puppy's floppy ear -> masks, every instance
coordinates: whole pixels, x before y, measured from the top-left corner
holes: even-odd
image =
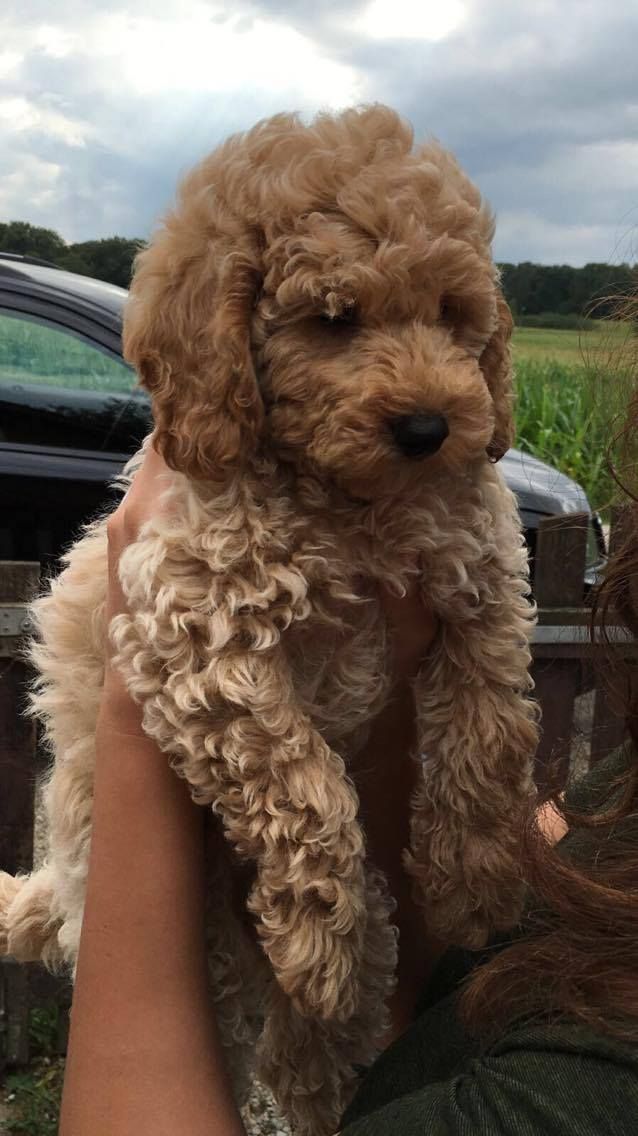
[[[253,452],[264,419],[251,353],[250,333],[252,311],[261,280],[260,253],[256,234],[235,219],[200,207],[195,217],[187,208],[187,199],[183,195],[181,209],[173,213],[138,260],[125,317],[124,355],[136,368],[141,384],[151,395],[155,422],[157,447],[170,467],[195,479],[220,478]]]
[[[495,424],[492,439],[487,448],[488,457],[494,462],[499,461],[514,442],[515,428],[513,414],[513,385],[510,341],[513,327],[513,321],[509,307],[500,291],[497,298],[497,325],[492,336],[483,350],[479,363],[492,398],[493,402]]]

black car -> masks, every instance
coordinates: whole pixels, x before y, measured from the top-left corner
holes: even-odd
[[[112,498],[109,484],[148,431],[151,419],[147,396],[136,388],[135,374],[121,356],[121,327],[126,291],[113,285],[68,272],[31,258],[0,252],[0,559],[39,560],[49,569],[78,532],[82,522],[99,513]],[[590,508],[584,490],[571,479],[529,455],[512,449],[502,458],[501,467],[507,482],[516,495],[533,564],[538,524],[542,517],[585,510],[591,514],[586,584],[592,584],[606,549],[600,519]]]

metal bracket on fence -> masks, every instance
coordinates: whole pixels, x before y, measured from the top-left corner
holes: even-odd
[[[5,604],[0,606],[0,637],[16,637],[28,632],[31,626],[31,621],[27,605],[23,604]]]
[[[589,626],[575,624],[563,625],[542,624],[535,627],[532,634],[532,643],[537,645],[546,644],[588,644],[592,642],[592,635]],[[594,631],[594,643],[627,644],[632,644],[634,640],[629,631],[625,627],[616,626],[607,628],[603,636],[601,627],[595,626]]]
[[[0,658],[13,658],[20,647],[20,642],[23,636],[30,631],[32,627],[28,605],[21,603],[5,603],[0,606]]]

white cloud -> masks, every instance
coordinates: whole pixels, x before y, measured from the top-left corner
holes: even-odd
[[[607,226],[601,225],[583,225],[565,220],[558,223],[549,221],[539,215],[525,211],[506,211],[498,214],[497,234],[494,247],[495,258],[516,263],[532,259],[541,263],[567,263],[579,267],[588,262],[611,262],[614,258],[614,241]],[[534,255],[530,255],[530,249],[534,249]]]
[[[19,71],[24,59],[22,52],[9,50],[0,52],[0,82],[17,77]]]
[[[436,42],[445,38],[458,28],[466,16],[466,6],[458,0],[446,0],[446,4],[438,0],[372,0],[358,18],[354,25],[357,29],[373,38],[382,40],[399,38],[431,41]]]
[[[31,206],[37,210],[45,210],[55,203],[57,187],[62,170],[59,164],[45,161],[33,155],[25,155],[19,169],[7,170],[0,169],[0,214],[7,218],[25,219],[13,211],[16,202],[28,200]]]
[[[328,106],[343,106],[358,99],[362,89],[361,79],[353,68],[325,56],[309,38],[290,27],[257,17],[249,19],[197,5],[179,17],[170,19],[131,16],[124,12],[108,14],[97,20],[90,33],[93,57],[111,60],[118,77],[132,93],[144,96],[184,92],[243,94],[248,84],[253,91],[266,91],[269,96],[298,99],[305,105],[322,103]]]
[[[33,40],[35,47],[42,50],[44,54],[56,58],[64,58],[80,48],[81,40],[77,33],[67,29],[47,24],[37,25],[34,33]]]
[[[0,98],[0,129],[8,134],[35,133],[58,139],[70,147],[81,147],[85,145],[87,136],[92,132],[87,124],[72,120],[61,113],[18,96]]]

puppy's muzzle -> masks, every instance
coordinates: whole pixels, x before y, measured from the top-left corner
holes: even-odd
[[[449,428],[446,418],[439,414],[414,414],[400,416],[390,421],[390,427],[395,443],[404,456],[411,458],[420,458],[430,456],[437,452],[449,434]]]

